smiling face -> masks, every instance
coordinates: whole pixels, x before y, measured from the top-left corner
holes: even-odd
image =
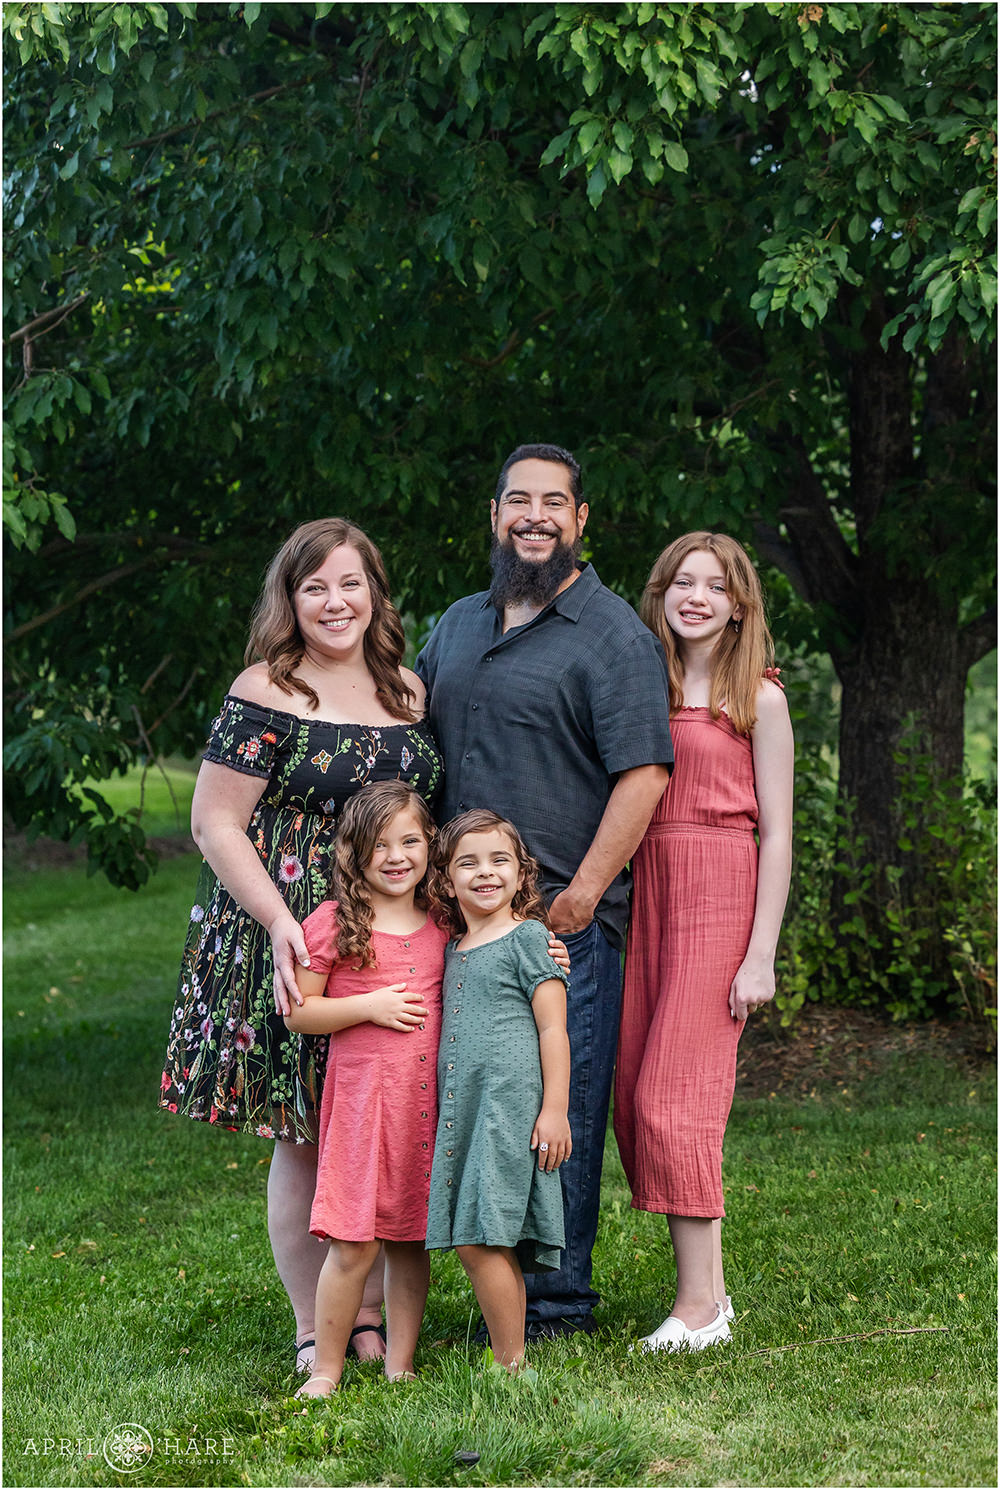
[[[445,882],[448,892],[454,896],[467,922],[484,919],[509,906],[522,883],[523,875],[515,848],[508,835],[499,828],[485,831],[464,833],[459,840],[448,864]]]
[[[413,896],[427,871],[429,845],[424,829],[418,817],[412,810],[404,809],[396,814],[378,836],[372,856],[363,871],[370,899],[377,909],[378,902],[395,902]]]
[[[507,472],[505,487],[500,499],[491,503],[492,526],[499,545],[512,547],[521,559],[534,563],[548,560],[561,545],[573,546],[583,533],[589,510],[586,502],[577,507],[572,493],[568,468],[558,462],[530,458],[515,462]]]
[[[664,618],[680,643],[714,644],[731,620],[740,620],[742,612],[728,594],[722,565],[716,556],[707,551],[697,550],[686,555],[681,561],[664,594],[663,601]]]
[[[293,602],[297,624],[307,652],[329,658],[344,659],[359,650],[372,618],[372,598],[367,575],[360,552],[349,544],[343,544],[331,550],[319,568],[304,577],[295,588]]]

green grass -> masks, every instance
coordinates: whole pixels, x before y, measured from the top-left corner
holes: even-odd
[[[416,1385],[387,1387],[373,1366],[349,1369],[340,1398],[306,1408],[290,1399],[291,1317],[269,1254],[263,1213],[269,1146],[157,1112],[155,1102],[177,962],[197,870],[194,855],[169,860],[137,896],[73,870],[15,873],[8,879],[6,928],[5,1485],[996,1485],[995,1424],[994,1087],[944,1063],[896,1061],[861,1088],[824,1090],[803,1100],[737,1100],[727,1142],[727,1256],[738,1318],[731,1347],[689,1359],[630,1356],[627,1342],[658,1323],[670,1302],[672,1277],[662,1219],[634,1212],[610,1142],[596,1264],[603,1301],[600,1335],[536,1348],[532,1373],[510,1382],[466,1344],[471,1297],[454,1257],[437,1254]],[[125,1422],[142,1424],[157,1441],[151,1461],[132,1476],[111,1471],[101,1453],[105,1434]],[[456,1466],[456,1450],[479,1453],[478,1464]]]

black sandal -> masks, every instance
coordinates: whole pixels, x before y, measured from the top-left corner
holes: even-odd
[[[300,1352],[308,1348],[315,1347],[316,1342],[314,1338],[304,1340],[300,1342],[293,1341],[293,1345],[295,1353],[295,1359],[294,1372],[297,1374],[311,1373],[312,1369],[311,1365],[300,1365],[298,1359]]]
[[[384,1346],[386,1342],[386,1334],[384,1325],[381,1323],[371,1326],[364,1324],[355,1325],[351,1330],[345,1355],[358,1357],[358,1352],[351,1342],[360,1334],[369,1332],[379,1334]]]

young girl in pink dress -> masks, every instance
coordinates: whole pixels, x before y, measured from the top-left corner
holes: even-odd
[[[774,956],[790,880],[793,746],[788,710],[781,688],[767,678],[773,657],[758,577],[742,547],[727,536],[695,531],[675,541],[656,559],[643,598],[640,614],[664,645],[669,668],[675,771],[633,861],[634,889],[627,947],[613,1125],[636,1209],[666,1214],[678,1270],[675,1301],[668,1317],[641,1345],[644,1351],[698,1350],[729,1339],[733,1308],[725,1290],[721,1248],[721,1146],[734,1092],[737,1045],[748,1015],[774,997]]]
[[[289,1029],[305,1034],[332,1036],[320,1114],[317,1183],[309,1230],[330,1243],[317,1288],[315,1364],[298,1396],[325,1396],[337,1390],[366,1278],[382,1243],[385,1249],[386,1375],[391,1381],[410,1377],[430,1277],[424,1241],[436,1117],[436,1067],[446,933],[432,914],[426,892],[428,856],[435,829],[423,799],[404,783],[390,780],[363,788],[345,805],[336,832],[333,894],[302,923],[311,967],[296,967],[296,980],[304,1001],[284,1018]]]

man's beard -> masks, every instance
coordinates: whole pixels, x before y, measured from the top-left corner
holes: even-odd
[[[522,602],[544,606],[554,598],[560,587],[573,573],[581,546],[581,540],[577,539],[571,544],[560,541],[552,554],[545,560],[526,560],[519,555],[512,540],[501,544],[495,533],[492,540],[490,560],[492,569],[490,597],[496,609],[501,613],[507,605]]]

